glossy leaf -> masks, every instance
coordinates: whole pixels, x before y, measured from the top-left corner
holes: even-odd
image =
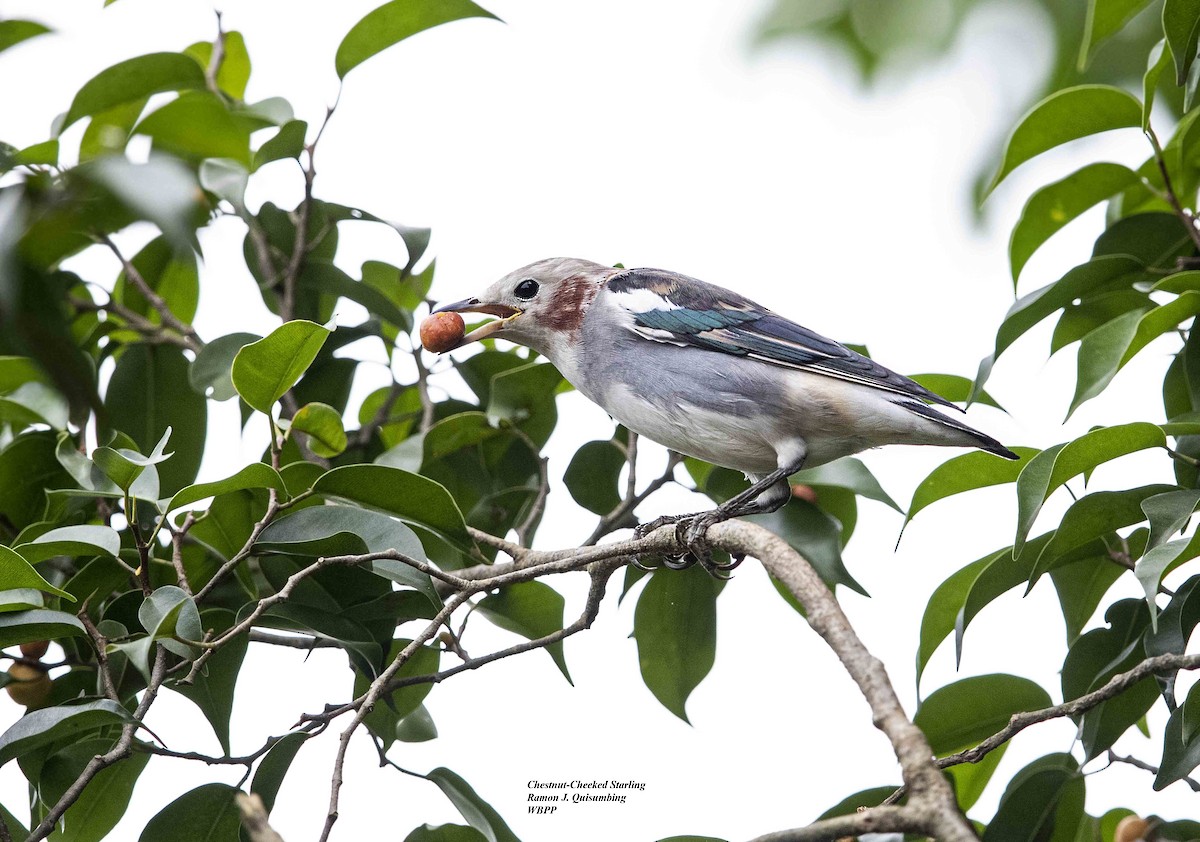
[[[1153,785],[1154,790],[1158,791],[1187,776],[1200,765],[1200,736],[1194,731],[1189,735],[1185,735],[1185,726],[1189,710],[1189,704],[1186,703],[1173,711],[1167,723],[1163,736],[1163,755]],[[1194,716],[1196,705],[1192,700],[1194,696],[1200,698],[1195,689],[1198,685],[1194,685],[1187,698]]]
[[[627,462],[626,454],[618,444],[610,440],[598,440],[585,443],[576,451],[563,476],[563,481],[575,502],[597,515],[605,515],[612,511],[620,504],[622,497],[618,485],[619,477]]]
[[[233,712],[234,692],[237,681],[249,643],[249,636],[242,634],[232,639],[213,654],[205,665],[204,672],[189,685],[175,684],[172,689],[189,699],[201,710],[226,754],[230,754],[230,720]],[[201,616],[203,629],[223,632],[236,624],[234,612],[218,608],[205,610]]]
[[[327,404],[316,402],[305,404],[291,419],[290,428],[292,432],[301,432],[307,435],[307,444],[315,455],[326,458],[337,456],[345,450],[348,442],[340,414]]]
[[[532,640],[546,636],[562,629],[565,599],[551,587],[539,581],[528,581],[507,586],[477,603],[477,610],[499,627]],[[573,683],[565,661],[562,640],[544,647],[569,683]]]
[[[972,389],[973,383],[971,379],[960,375],[937,373],[928,373],[909,375],[911,379],[928,389],[949,400],[959,403],[974,402],[1004,410],[1003,408],[991,395],[982,390],[972,399]]]
[[[440,767],[431,771],[426,777],[438,786],[470,825],[484,835],[488,842],[521,842],[494,809],[476,793],[474,789],[460,776],[448,769]]]
[[[264,463],[255,462],[249,464],[231,476],[221,480],[186,486],[162,504],[163,511],[168,513],[189,506],[206,498],[246,489],[271,488],[282,493],[286,490],[284,482],[279,473]]]
[[[269,415],[273,406],[299,379],[312,363],[332,331],[327,328],[309,321],[297,320],[284,323],[264,339],[245,345],[236,353],[232,366],[232,380],[236,389],[246,403],[259,411]]]
[[[193,58],[177,53],[155,53],[127,60],[107,68],[84,85],[76,95],[63,121],[63,131],[82,117],[106,111],[122,104],[141,99],[155,93],[203,88],[205,84],[203,70]]]
[[[1056,91],[1033,107],[1020,121],[1008,141],[1001,166],[984,195],[988,194],[1017,166],[1061,144],[1086,136],[1124,127],[1141,126],[1141,102],[1122,89],[1103,85],[1082,85]]]
[[[488,842],[488,838],[474,828],[467,826],[445,824],[437,826],[427,825],[416,828],[405,837],[404,842]]]
[[[817,487],[832,487],[843,488],[863,497],[881,502],[898,512],[902,511],[892,498],[886,493],[876,478],[862,461],[853,457],[846,457],[830,463],[798,472],[790,477],[791,482]]]
[[[227,400],[238,395],[233,383],[231,372],[234,358],[240,349],[246,345],[261,339],[259,335],[248,333],[232,333],[215,339],[207,343],[196,355],[189,372],[189,381],[193,389],[212,400],[221,401]]]
[[[142,452],[150,452],[167,429],[172,431],[173,458],[157,467],[163,492],[170,493],[192,483],[198,472],[205,445],[207,429],[207,402],[189,387],[189,362],[180,349],[167,345],[141,344],[127,347],[118,361],[105,396],[109,424],[130,436]]]
[[[1063,563],[1063,559],[1067,554],[1120,528],[1141,522],[1146,517],[1141,505],[1146,498],[1168,491],[1172,486],[1154,485],[1112,492],[1096,492],[1080,498],[1069,507],[1053,536],[1037,556],[1037,560],[1030,572],[1028,592],[1042,575]]]
[[[418,474],[382,465],[351,465],[333,469],[320,477],[313,487],[316,493],[340,498],[392,514],[406,521],[426,527],[461,549],[469,552],[473,542],[467,530],[462,513],[454,499],[440,484]]]
[[[1089,0],[1082,47],[1079,58],[1078,66],[1081,71],[1085,69],[1101,44],[1121,30],[1142,8],[1149,4],[1150,0]]]
[[[374,736],[382,741],[385,752],[396,741],[399,723],[419,707],[433,688],[433,682],[424,682],[402,687],[377,702],[374,708],[364,719],[364,723]],[[440,664],[440,650],[434,647],[419,646],[395,675],[399,679],[437,674]],[[406,637],[394,640],[385,658],[390,664],[412,641]],[[356,698],[366,693],[372,678],[356,671],[353,691]]]
[[[267,140],[253,154],[252,169],[256,171],[263,166],[274,161],[286,159],[298,159],[304,148],[307,129],[307,122],[299,120],[291,120],[280,127],[276,135]]]
[[[251,166],[250,139],[251,132],[260,126],[255,121],[231,112],[221,98],[207,91],[197,91],[184,94],[147,115],[133,130],[134,134],[148,135],[152,140],[154,148],[194,162],[209,158],[230,159],[247,169]]]
[[[250,791],[259,794],[268,813],[272,810],[279,791],[297,753],[307,741],[308,737],[305,733],[295,732],[284,736],[270,749],[259,764],[251,783]]]
[[[1064,620],[1068,646],[1076,640],[1113,584],[1126,572],[1125,568],[1105,554],[1087,558],[1050,570],[1050,576],[1057,592]]]
[[[421,31],[456,20],[473,17],[497,19],[494,15],[469,0],[391,0],[368,14],[352,27],[338,46],[335,63],[338,78],[344,78],[348,72],[379,52]]]
[[[184,793],[161,810],[148,822],[139,838],[139,842],[232,842],[238,838],[240,818],[236,802],[237,788],[221,783],[209,783]]]
[[[243,99],[251,70],[251,62],[247,51],[243,34],[238,31],[223,32],[223,58],[215,78],[218,88],[236,100]],[[213,46],[212,42],[200,42],[190,46],[185,52],[207,69],[211,61]]]
[[[638,644],[639,666],[645,685],[665,707],[687,723],[686,700],[712,668],[715,658],[716,636],[716,598],[721,586],[697,567],[680,572],[661,570],[654,574],[638,598],[634,619],[634,636]]]
[[[913,720],[925,733],[935,754],[942,756],[972,747],[1003,728],[1015,713],[1042,709],[1052,704],[1050,695],[1034,682],[1017,676],[1002,674],[990,674],[962,679],[939,689],[923,700]]]
[[[1181,86],[1185,84],[1191,65],[1196,58],[1198,37],[1200,39],[1200,3],[1195,0],[1166,0],[1163,7],[1162,16],[1163,29],[1174,60],[1176,75],[1175,80],[1177,85]]]
[[[0,20],[0,53],[26,40],[52,31],[49,27],[37,22],[19,19]]]
[[[919,644],[916,661],[916,678],[918,687],[925,668],[940,644],[955,630],[957,620],[973,585],[982,571],[1010,551],[1006,548],[969,564],[953,574],[940,584],[931,595],[922,617]]]
[[[104,699],[75,704],[54,706],[28,712],[7,729],[0,737],[0,766],[25,753],[55,742],[87,733],[108,725],[123,724],[131,720],[128,711],[114,701]]]
[[[1019,461],[1002,460],[984,452],[972,452],[951,458],[935,469],[920,483],[916,489],[905,520],[906,524],[920,511],[933,503],[951,496],[967,491],[1016,481],[1020,473],[1039,452],[1033,448],[1014,447],[1013,451],[1021,457]]]
[[[0,545],[0,590],[33,589],[59,596],[74,602],[74,597],[65,591],[55,586],[42,577],[26,559],[10,548]]]
[[[1124,455],[1155,447],[1165,447],[1166,440],[1162,430],[1154,425],[1142,421],[1118,426],[1096,429],[1066,444],[1045,450],[1029,461],[1017,479],[1018,510],[1018,527],[1013,549],[1014,555],[1019,555],[1028,534],[1045,500],[1068,480],[1080,474],[1088,474],[1100,465]]]
[[[49,842],[101,842],[126,813],[134,787],[150,759],[150,754],[135,750],[129,757],[98,772],[65,814],[58,829],[48,837]],[[112,741],[98,740],[80,744],[76,747],[87,750],[88,759],[95,754],[106,752]]]
[[[417,560],[427,560],[419,538],[407,526],[395,519],[380,513],[348,506],[316,506],[302,509],[286,517],[275,520],[264,529],[255,545],[257,552],[280,552],[290,555],[315,556],[354,555],[393,549]],[[390,580],[422,592],[435,604],[441,604],[429,576],[402,562],[385,559],[369,561],[369,569]]]
[[[397,723],[395,731],[396,738],[403,742],[424,742],[434,739],[438,736],[438,730],[430,714],[423,704],[406,716]]]
[[[1138,174],[1124,166],[1110,163],[1095,163],[1086,166],[1072,174],[1035,192],[1027,202],[1010,238],[1009,255],[1014,286],[1027,261],[1053,234],[1092,207],[1138,181]]]
[[[86,629],[76,616],[61,611],[42,609],[23,610],[0,613],[0,648],[5,648],[22,643],[43,640],[53,640],[75,636],[87,636]]]
[[[1078,822],[1082,817],[1084,777],[1078,771],[1077,765],[1069,755],[1052,755],[1033,762],[1014,777],[1002,797],[996,813],[982,835],[983,842],[1033,842],[1040,840],[1058,839],[1064,830],[1063,838],[1072,839],[1075,827],[1065,828],[1061,826]]]
[[[1171,62],[1172,57],[1164,39],[1157,43],[1151,50],[1147,62],[1147,69],[1143,78],[1143,111],[1142,128],[1145,132],[1150,127],[1150,120],[1157,87],[1162,74]],[[1190,105],[1185,105],[1185,111],[1190,110]]]

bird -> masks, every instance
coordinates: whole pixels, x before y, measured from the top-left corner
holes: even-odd
[[[669,270],[608,266],[582,259],[561,257],[540,260],[508,273],[478,296],[439,306],[431,312],[483,313],[497,318],[465,335],[457,347],[492,336],[529,347],[549,360],[575,388],[627,428],[678,453],[742,472],[751,486],[709,512],[659,517],[651,526],[675,522],[679,541],[689,549],[674,566],[686,567],[698,560],[714,575],[733,566],[713,564],[705,537],[708,527],[728,519],[777,511],[792,496],[788,476],[878,446],[897,444],[974,447],[1013,461],[1019,457],[993,438],[933,407],[961,408],[918,383],[731,290]]]

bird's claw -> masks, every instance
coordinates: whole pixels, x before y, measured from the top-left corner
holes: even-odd
[[[728,579],[728,574],[743,561],[745,555],[732,556],[729,562],[715,562],[706,532],[713,525],[725,519],[719,509],[714,511],[688,515],[665,515],[635,527],[637,538],[643,538],[664,525],[674,524],[676,543],[684,549],[681,553],[664,555],[663,567],[672,570],[685,570],[699,563],[713,578]],[[635,565],[642,569],[653,570],[639,561],[635,560]]]

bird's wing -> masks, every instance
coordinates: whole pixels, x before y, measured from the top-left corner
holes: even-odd
[[[959,409],[952,403],[911,380],[838,343],[789,320],[729,290],[675,273],[651,269],[632,269],[610,278],[606,289],[633,318],[632,329],[646,339],[671,344],[692,346],[837,378],[862,385]]]

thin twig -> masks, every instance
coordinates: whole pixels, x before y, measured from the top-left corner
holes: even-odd
[[[184,338],[190,350],[198,351],[205,345],[200,340],[193,327],[176,316],[167,303],[150,285],[132,262],[128,260],[108,235],[102,233],[98,238],[117,258],[122,263],[127,281],[138,290],[160,316],[163,325],[170,328]]]
[[[1130,765],[1156,775],[1160,772],[1160,768],[1132,756],[1121,756],[1109,749],[1107,753],[1108,760],[1112,763],[1120,763]],[[1181,780],[1189,786],[1193,792],[1200,792],[1200,782],[1188,776],[1184,776]]]
[[[134,736],[155,699],[166,673],[167,650],[158,644],[150,680],[141,700],[133,714],[131,722],[123,726],[121,734],[113,748],[104,755],[94,755],[77,778],[47,813],[44,818],[32,831],[26,842],[37,842],[49,836],[60,819],[100,771],[126,758],[131,754]]]
[[[222,26],[222,15],[221,11],[216,11],[217,29],[217,35],[213,43],[213,50],[205,72],[206,87],[214,94],[218,96],[222,95],[217,79],[225,58],[225,52],[226,34]]]
[[[1165,198],[1175,214],[1182,222],[1195,248],[1200,251],[1200,231],[1196,226],[1194,217],[1181,204],[1175,191],[1170,177],[1163,150],[1152,127],[1147,127],[1145,133],[1152,146],[1154,157],[1164,183]]]

